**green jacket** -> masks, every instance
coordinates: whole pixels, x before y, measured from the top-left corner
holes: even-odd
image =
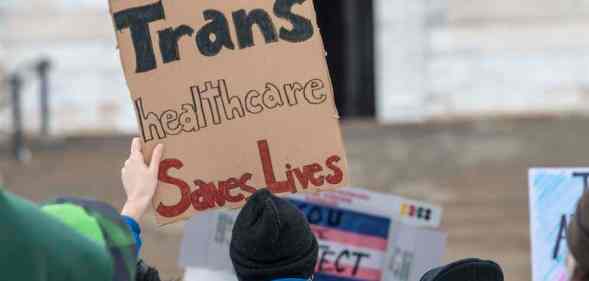
[[[10,281],[26,280],[31,281],[99,281],[112,280],[113,272],[113,264],[108,252],[105,248],[83,236],[54,218],[40,211],[37,206],[0,188],[0,279]]]

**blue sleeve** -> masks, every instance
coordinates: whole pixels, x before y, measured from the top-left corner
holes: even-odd
[[[137,252],[137,256],[139,256],[140,250],[142,245],[141,234],[141,228],[137,221],[136,222],[133,218],[126,216],[122,216],[124,221],[128,226],[131,232],[136,243]]]

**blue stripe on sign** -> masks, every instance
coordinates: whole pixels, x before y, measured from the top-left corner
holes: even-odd
[[[358,279],[340,277],[334,276],[328,274],[320,273],[316,273],[314,276],[314,277],[313,281],[363,281]]]
[[[293,199],[289,199],[289,201],[296,205],[305,215],[310,224],[322,226],[341,230],[363,235],[375,236],[381,238],[388,239],[390,223],[390,219],[339,208],[329,207]]]

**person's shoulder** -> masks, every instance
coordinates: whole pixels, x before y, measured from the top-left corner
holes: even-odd
[[[152,267],[147,264],[142,260],[139,260],[137,264],[137,269],[136,280],[139,281],[161,281],[159,274],[159,272],[156,268]]]
[[[108,280],[112,275],[112,262],[107,253],[103,248],[84,237],[57,220],[40,211],[37,205],[25,199],[6,191],[0,191],[0,213],[4,214],[0,224],[0,250],[0,267],[3,271],[3,275],[19,277],[13,280],[36,280],[40,277],[50,280],[84,280],[89,281]],[[13,259],[15,255],[19,255],[19,259]],[[73,268],[72,264],[77,264]]]

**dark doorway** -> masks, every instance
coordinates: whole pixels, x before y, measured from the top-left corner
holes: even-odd
[[[375,113],[374,42],[374,17],[372,0],[315,0],[315,6],[317,11],[319,24],[327,53],[327,58],[335,92],[336,103],[341,116],[345,118],[362,117],[374,117]]]

